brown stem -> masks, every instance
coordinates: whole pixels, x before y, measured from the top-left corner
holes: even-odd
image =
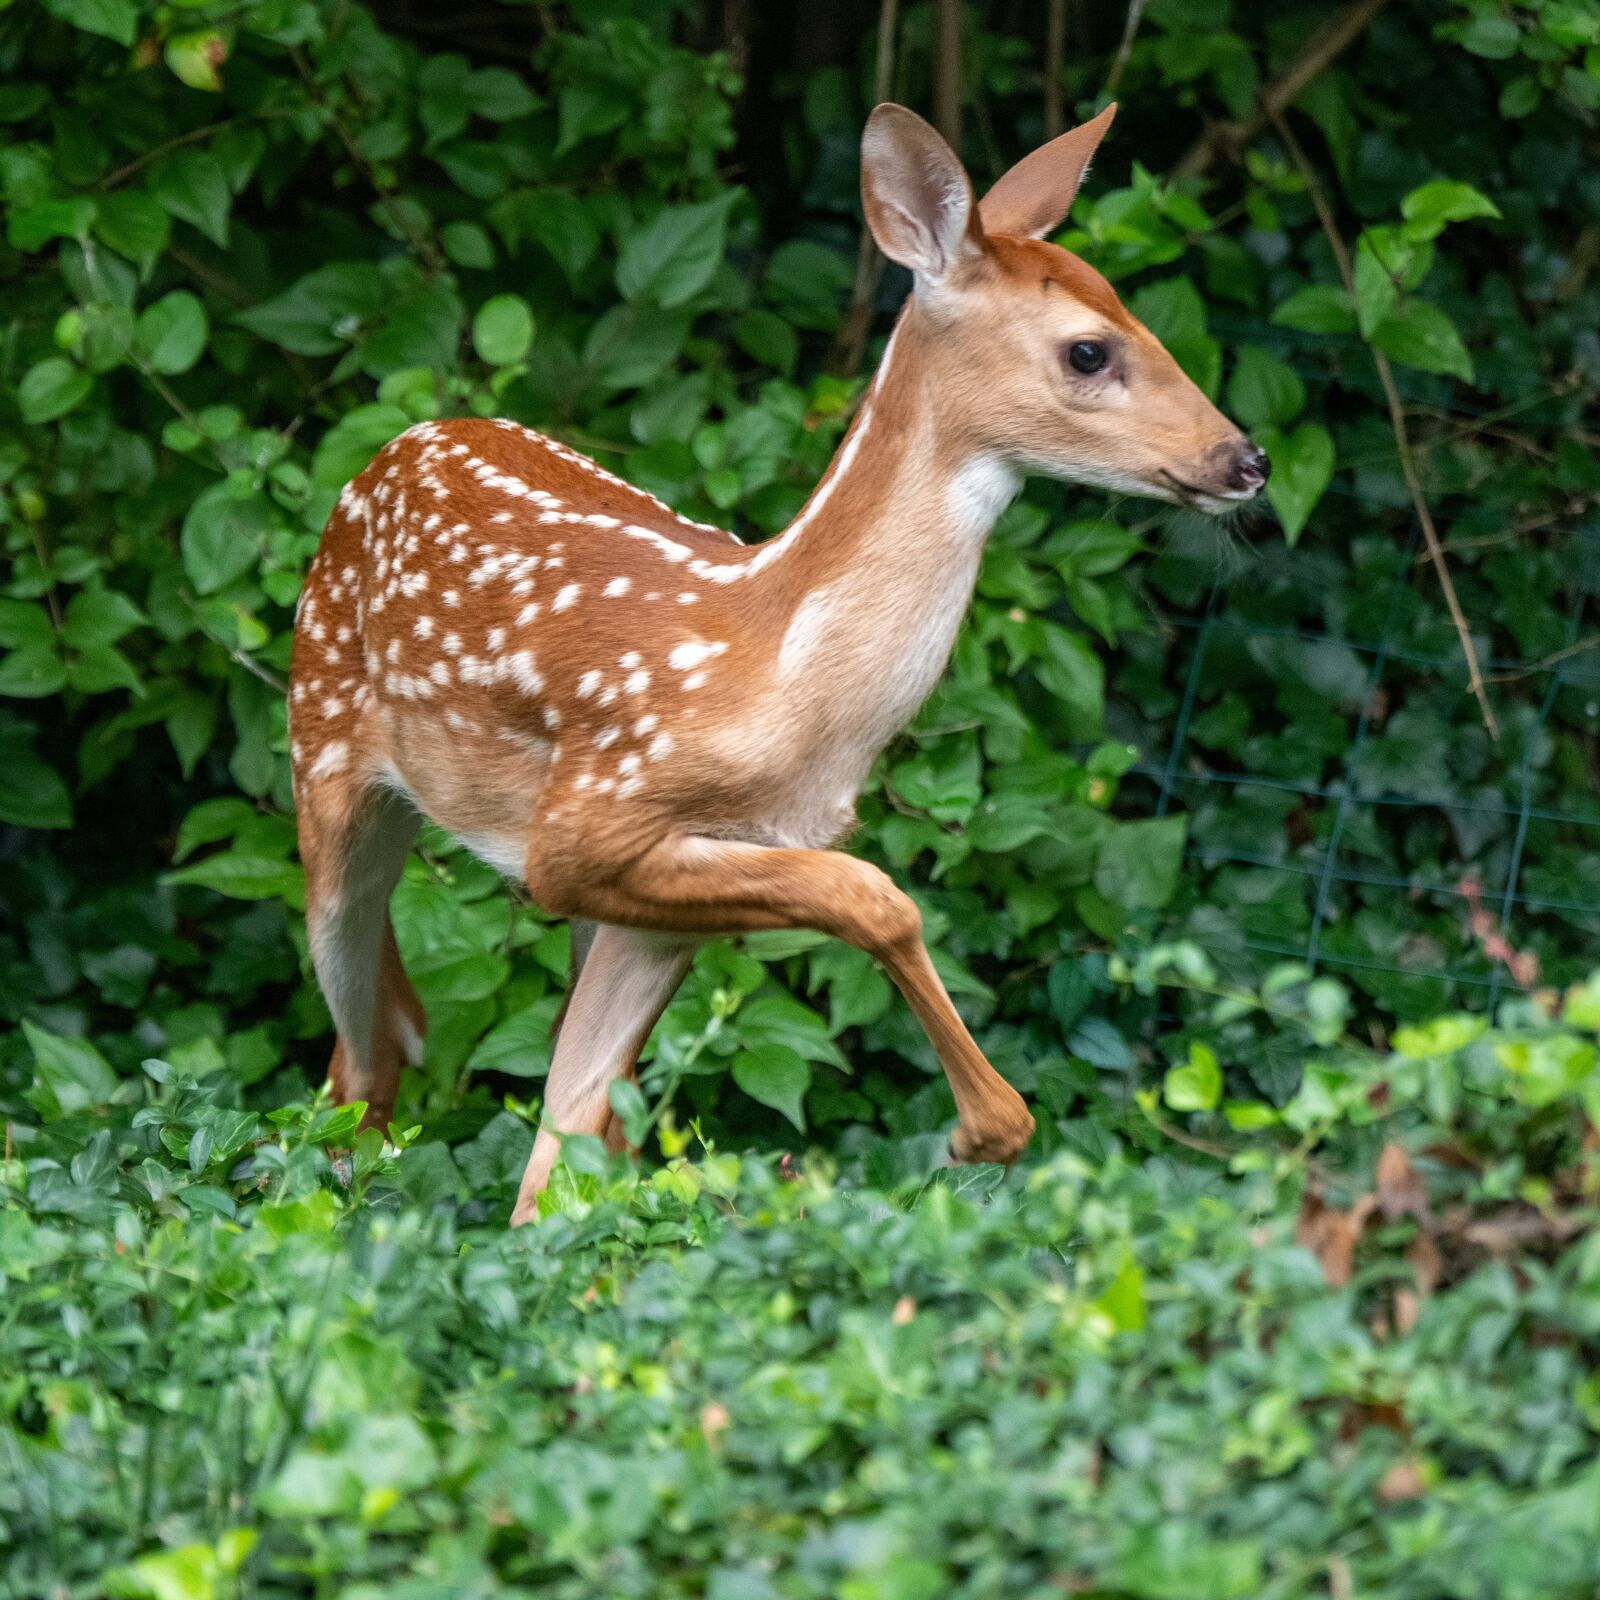
[[[1105,85],[1105,97],[1112,98],[1116,92],[1129,61],[1145,8],[1146,0],[1130,0],[1122,36]]]
[[[941,135],[959,157],[961,145],[961,0],[936,0],[936,44],[934,66],[934,123]]]
[[[1238,150],[1252,142],[1269,123],[1275,122],[1311,80],[1356,40],[1383,7],[1387,0],[1356,0],[1332,16],[1309,37],[1299,53],[1261,93],[1255,113],[1243,123],[1225,122],[1208,127],[1173,168],[1173,178],[1196,176],[1204,172],[1219,154]]]
[[[1368,344],[1385,396],[1401,469],[1468,668],[1469,687],[1478,702],[1485,727],[1494,741],[1500,740],[1499,724],[1487,698],[1485,681],[1476,650],[1418,474],[1402,404],[1386,354]],[[1355,281],[1350,257],[1314,168],[1281,114],[1274,112],[1271,119],[1304,181],[1348,294],[1354,299]]]
[[[1062,133],[1065,127],[1061,80],[1065,53],[1066,27],[1066,0],[1049,0],[1046,35],[1044,70],[1044,137],[1047,142]]]
[[[848,308],[836,334],[826,364],[827,371],[840,376],[853,375],[861,365],[873,315],[874,304],[883,269],[883,260],[868,229],[864,225],[860,235],[854,282]],[[874,105],[888,100],[891,91],[898,26],[898,0],[880,0],[873,87]]]

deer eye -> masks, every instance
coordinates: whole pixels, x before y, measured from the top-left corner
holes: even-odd
[[[1104,342],[1092,340],[1081,340],[1072,343],[1066,350],[1066,361],[1075,372],[1085,375],[1091,375],[1103,369],[1109,360],[1109,350]]]

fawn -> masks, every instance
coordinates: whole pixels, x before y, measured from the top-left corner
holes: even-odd
[[[950,1149],[955,1160],[1011,1161],[1032,1136],[1029,1110],[977,1048],[929,960],[915,903],[874,866],[829,848],[852,832],[856,797],[874,758],[932,690],[953,647],[990,529],[1029,472],[1218,511],[1254,496],[1268,476],[1266,456],[1216,410],[1093,268],[1042,238],[1063,220],[1115,107],[1025,157],[977,203],[963,166],[938,134],[911,111],[889,103],[874,110],[862,140],[862,190],[866,221],[884,254],[914,271],[914,288],[847,436],[803,510],[780,536],[749,548],[721,529],[689,521],[578,453],[508,420],[423,422],[390,442],[342,494],[308,575],[296,623],[291,693],[292,757],[312,959],[338,1030],[329,1076],[336,1099],[367,1101],[367,1124],[387,1126],[403,1061],[419,1061],[425,1017],[400,962],[387,904],[424,812],[574,928],[573,984],[555,1042],[543,1117],[511,1222],[533,1219],[565,1133],[587,1132],[624,1147],[607,1086],[627,1074],[700,943],[716,935],[776,928],[815,929],[851,942],[884,965],[937,1049],[959,1111]]]

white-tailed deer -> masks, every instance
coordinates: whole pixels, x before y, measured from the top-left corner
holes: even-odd
[[[992,525],[1030,472],[1216,510],[1253,496],[1267,477],[1266,457],[1213,407],[1093,268],[1041,238],[1064,218],[1113,108],[1026,157],[977,204],[965,172],[942,138],[906,108],[880,105],[865,128],[861,176],[866,218],[884,253],[913,270],[916,284],[847,437],[805,507],[783,534],[754,548],[675,512],[570,449],[510,421],[456,420],[419,424],[389,444],[343,493],[308,575],[297,621],[291,690],[292,748],[311,953],[339,1033],[330,1071],[335,1097],[368,1101],[367,1122],[387,1125],[403,1060],[418,1060],[425,1018],[402,969],[387,911],[390,895],[424,812],[553,913],[575,919],[574,986],[553,1054],[543,1118],[512,1222],[533,1217],[565,1132],[622,1140],[607,1086],[632,1072],[645,1039],[705,938],[755,929],[813,928],[846,940],[881,961],[928,1033],[954,1089],[956,1159],[1011,1161],[1031,1137],[1032,1116],[971,1039],[925,952],[916,905],[877,868],[829,848],[852,831],[856,796],[876,755],[930,693],[950,654]]]

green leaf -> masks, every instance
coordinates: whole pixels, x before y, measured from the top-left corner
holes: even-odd
[[[152,196],[143,190],[129,188],[110,192],[97,198],[94,234],[112,249],[136,264],[145,274],[169,245],[171,229],[171,217]]]
[[[365,262],[337,262],[316,268],[279,294],[235,315],[236,323],[298,355],[314,356],[335,354],[357,340],[365,325],[379,317],[386,299],[382,277],[375,265]]]
[[[301,866],[279,858],[225,850],[191,865],[163,875],[161,881],[168,885],[205,887],[231,898],[246,900],[285,899],[296,904],[303,903],[304,877]]]
[[[1228,403],[1233,413],[1248,430],[1260,430],[1269,426],[1281,428],[1293,423],[1305,404],[1305,389],[1297,373],[1287,364],[1260,347],[1247,345],[1242,348],[1228,387]]]
[[[1477,189],[1465,183],[1439,179],[1412,190],[1402,201],[1401,212],[1411,226],[1407,231],[1417,237],[1430,238],[1450,222],[1483,217],[1500,218],[1502,214],[1496,205]]]
[[[526,354],[534,335],[534,319],[528,304],[521,296],[508,293],[495,296],[480,307],[473,320],[472,335],[474,346],[481,358],[492,366],[506,366],[519,362]]]
[[[313,459],[311,474],[314,483],[327,488],[339,488],[359,474],[382,447],[410,427],[411,419],[405,411],[393,404],[375,403],[357,406],[344,414],[322,437]]]
[[[229,39],[227,34],[217,28],[204,28],[172,34],[164,45],[164,58],[170,70],[187,86],[204,91],[217,92],[222,86],[218,70],[229,54]]]
[[[802,1101],[811,1081],[810,1067],[797,1051],[783,1044],[769,1043],[740,1053],[734,1060],[733,1079],[746,1094],[781,1113],[803,1134],[806,1128]]]
[[[1164,906],[1176,890],[1181,869],[1187,822],[1182,816],[1119,823],[1101,843],[1094,875],[1094,888],[1108,903],[1124,910],[1152,909]]]
[[[164,375],[176,375],[188,371],[204,352],[209,329],[206,314],[200,301],[189,291],[177,289],[144,309],[135,326],[135,349],[152,369]]]
[[[23,252],[39,251],[50,240],[60,237],[86,239],[95,219],[97,207],[95,201],[86,197],[47,199],[31,206],[10,208],[7,218],[7,240],[16,249]]]
[[[33,751],[35,731],[28,723],[0,714],[0,821],[35,829],[58,829],[72,826],[73,814],[70,792],[61,777]]]
[[[1221,1098],[1222,1074],[1214,1051],[1202,1042],[1196,1041],[1191,1044],[1188,1063],[1167,1070],[1163,1082],[1163,1094],[1168,1106],[1177,1111],[1213,1111]]]
[[[1332,437],[1320,424],[1306,422],[1289,434],[1268,429],[1258,440],[1268,454],[1273,469],[1265,491],[1283,526],[1288,543],[1294,544],[1331,480],[1335,461]]]
[[[1313,333],[1348,333],[1356,330],[1356,321],[1350,295],[1341,287],[1326,285],[1308,285],[1294,292],[1274,310],[1271,320],[1274,324]]]
[[[1426,301],[1412,299],[1380,321],[1372,336],[1374,345],[1395,361],[1426,371],[1453,376],[1470,383],[1474,375],[1472,361],[1453,322],[1442,310]]]
[[[92,378],[63,357],[55,356],[38,361],[23,375],[16,392],[18,406],[24,421],[37,424],[53,421],[73,410],[87,398],[93,386]]]
[[[741,191],[730,189],[709,201],[691,205],[667,207],[626,239],[618,260],[615,283],[626,301],[648,298],[665,309],[680,306],[705,290],[722,258],[728,213]]]
[[[171,215],[194,226],[221,248],[228,245],[228,221],[232,197],[226,175],[216,155],[208,150],[187,150],[173,155],[156,170],[150,181],[151,193]]]
[[[70,1115],[79,1111],[105,1105],[114,1097],[118,1084],[117,1077],[98,1050],[88,1040],[61,1036],[48,1032],[24,1018],[22,1028],[34,1059],[36,1082],[48,1092],[48,1102],[59,1115]]]
[[[262,492],[240,492],[240,486],[224,480],[201,492],[185,518],[180,537],[184,566],[200,595],[214,594],[254,567],[260,559],[269,536],[281,525],[273,503]]]
[[[133,44],[137,29],[139,12],[134,0],[43,0],[44,9],[79,30],[104,36],[126,47]]]

